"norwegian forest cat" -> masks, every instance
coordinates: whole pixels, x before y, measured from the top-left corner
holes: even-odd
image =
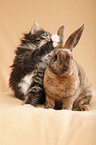
[[[38,24],[36,23],[35,22],[31,30],[28,34],[25,34],[23,40],[22,38],[21,43],[19,47],[17,47],[16,52],[15,51],[16,55],[15,58],[11,67],[12,69],[9,80],[9,85],[13,91],[16,97],[25,101],[25,103],[35,106],[38,104],[43,104],[45,101],[45,95],[43,85],[43,81],[44,73],[49,61],[50,57],[52,54],[54,47],[56,47],[58,45],[59,41],[59,35],[63,35],[63,32],[64,28],[62,25],[59,29],[57,33],[58,34],[52,35],[48,32],[42,29],[40,29]]]

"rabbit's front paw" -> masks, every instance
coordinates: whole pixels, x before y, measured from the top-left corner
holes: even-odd
[[[72,110],[73,104],[73,97],[68,97],[64,99],[63,102],[62,109]]]
[[[81,105],[80,107],[80,111],[89,111],[90,109],[89,110],[89,105]]]
[[[54,109],[55,105],[55,101],[48,97],[46,97],[45,108],[50,108]]]

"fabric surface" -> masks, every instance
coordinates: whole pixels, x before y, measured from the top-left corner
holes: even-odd
[[[92,110],[83,112],[78,111],[58,110],[49,109],[37,108],[31,106],[21,105],[24,103],[18,99],[14,98],[11,94],[3,93],[4,94],[0,94],[0,145],[96,145],[96,96],[94,96],[93,100],[92,100],[90,108]]]

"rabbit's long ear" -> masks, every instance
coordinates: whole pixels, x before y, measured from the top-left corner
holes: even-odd
[[[70,35],[66,42],[64,46],[64,48],[70,49],[72,52],[72,50],[77,44],[81,36],[85,26],[84,23],[82,26]]]
[[[60,43],[59,41],[60,46],[58,47],[64,47],[64,34],[65,26],[64,25],[62,26],[58,29],[57,34],[58,34],[60,38]]]
[[[31,29],[31,34],[33,34],[37,32],[39,30],[40,30],[39,26],[37,22],[36,21]]]

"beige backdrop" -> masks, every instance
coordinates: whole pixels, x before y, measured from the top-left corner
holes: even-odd
[[[96,40],[96,0],[43,0],[12,0],[4,0],[2,1],[0,0],[0,92],[2,92],[9,91],[8,84],[8,79],[10,74],[10,70],[9,66],[11,65],[14,57],[14,52],[17,46],[18,46],[23,33],[28,32],[35,21],[37,21],[41,27],[48,31],[52,33],[56,33],[57,29],[62,25],[64,24],[66,26],[65,39],[75,30],[80,27],[84,22],[86,25],[84,32],[79,42],[79,43],[74,51],[74,55],[77,61],[83,66],[88,77],[92,84],[92,87],[95,92],[96,90],[96,48],[95,44]]]

